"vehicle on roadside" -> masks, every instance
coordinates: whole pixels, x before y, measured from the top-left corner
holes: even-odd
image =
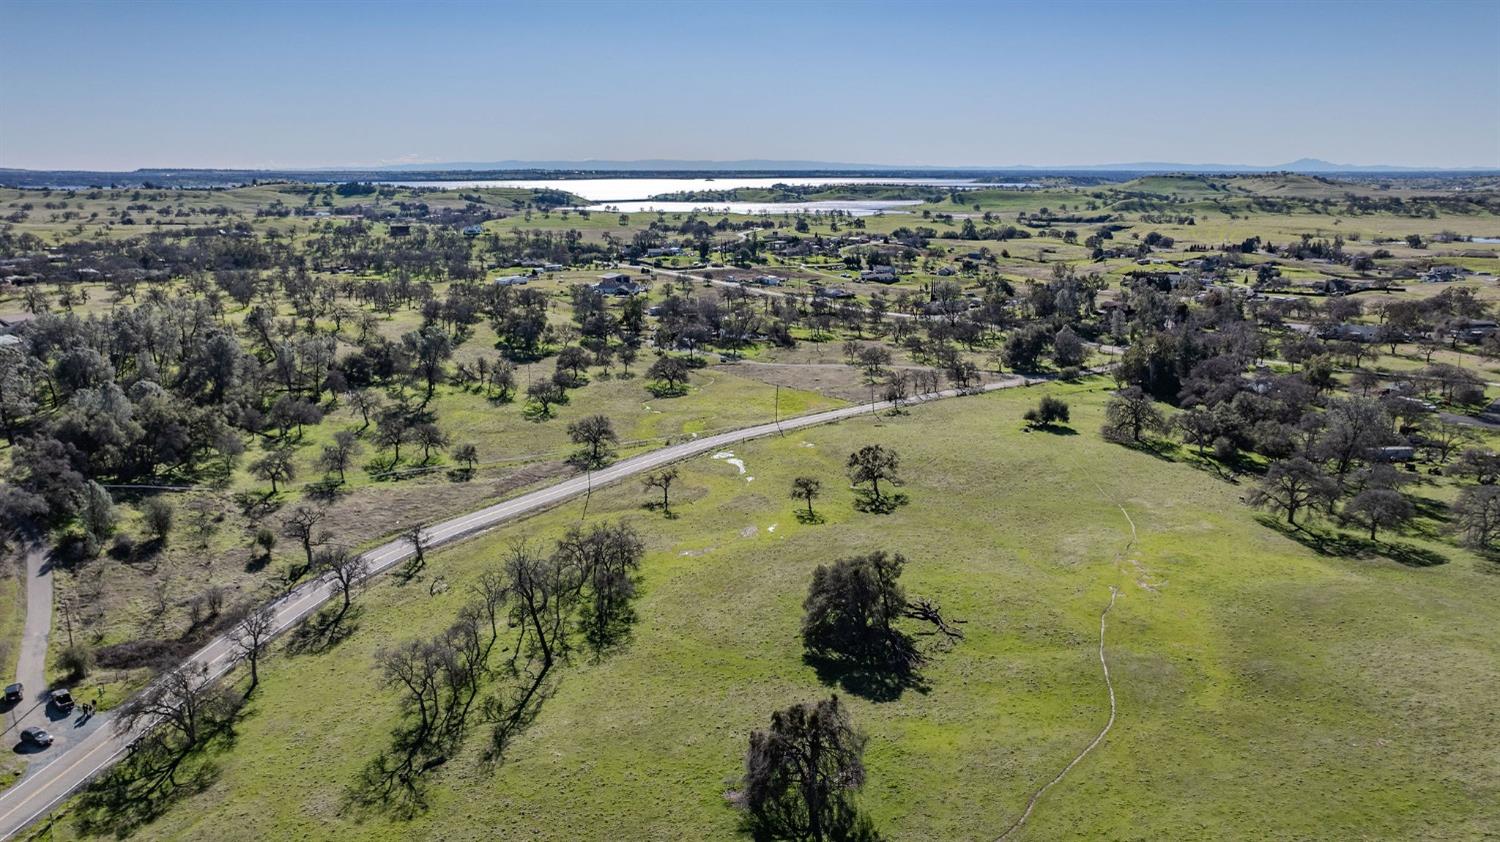
[[[44,747],[51,746],[54,740],[53,736],[45,729],[37,726],[31,726],[22,730],[21,735],[21,739],[23,743]]]
[[[49,702],[64,714],[70,711],[75,707],[75,702],[68,688],[62,688],[52,692]]]
[[[4,693],[4,703],[14,704],[21,702],[24,697],[24,688],[22,683],[16,682],[6,687]]]

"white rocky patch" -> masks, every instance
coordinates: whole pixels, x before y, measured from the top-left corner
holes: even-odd
[[[736,457],[732,451],[721,451],[711,455],[714,460],[721,460],[735,467],[740,475],[746,475],[746,467],[744,461]],[[754,476],[745,476],[747,482],[753,481]]]

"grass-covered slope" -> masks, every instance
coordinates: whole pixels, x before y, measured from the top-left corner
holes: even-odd
[[[549,541],[583,514],[578,502],[432,557],[425,580],[402,586],[382,581],[364,595],[358,633],[328,654],[273,657],[233,747],[215,756],[208,785],[137,831],[142,837],[190,839],[733,839],[738,819],[723,797],[737,776],[747,736],[778,708],[831,691],[803,661],[797,633],[801,602],[815,564],[879,547],[907,554],[906,588],[965,620],[966,641],[933,656],[920,688],[883,703],[850,697],[854,719],[870,736],[863,806],[891,839],[994,839],[1103,725],[1108,708],[1097,655],[1099,617],[1114,585],[1122,594],[1108,617],[1108,649],[1120,714],[1107,739],[1042,799],[1018,838],[1241,839],[1475,838],[1500,832],[1495,690],[1500,687],[1500,568],[1436,543],[1448,563],[1414,569],[1387,560],[1326,557],[1263,525],[1238,500],[1244,489],[1178,463],[1106,443],[1097,436],[1106,390],[1101,382],[1052,389],[1072,403],[1075,435],[1021,432],[1020,415],[1040,390],[1018,390],[918,407],[906,418],[856,420],[736,448],[748,472],[707,456],[686,464],[675,521],[640,509],[646,493],[632,484],[597,492],[588,505],[588,519],[631,518],[649,541],[633,641],[596,665],[581,657],[563,670],[560,687],[499,767],[481,764],[482,728],[436,775],[429,810],[410,822],[344,807],[346,788],[387,739],[396,706],[371,667],[376,649],[446,626],[474,576],[518,537]],[[856,513],[841,477],[846,454],[875,441],[900,452],[910,503],[885,516]],[[824,478],[823,525],[799,524],[786,488],[801,473]],[[54,828],[61,837],[79,833],[71,814]]]

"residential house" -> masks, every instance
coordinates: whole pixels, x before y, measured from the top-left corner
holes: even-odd
[[[1500,323],[1490,320],[1467,319],[1456,324],[1453,328],[1456,332],[1459,339],[1467,342],[1476,343],[1483,340],[1500,329]]]
[[[1369,455],[1373,461],[1391,463],[1412,461],[1415,457],[1415,448],[1411,446],[1385,446],[1372,449]]]
[[[1328,326],[1319,332],[1320,338],[1360,342],[1377,342],[1380,330],[1380,325],[1346,323]]]
[[[1439,265],[1432,267],[1418,277],[1421,281],[1427,283],[1439,283],[1456,281],[1465,274],[1463,267],[1448,265]]]
[[[630,276],[624,273],[615,272],[602,275],[599,282],[593,285],[592,289],[605,295],[627,296],[644,292],[647,288],[632,281]]]

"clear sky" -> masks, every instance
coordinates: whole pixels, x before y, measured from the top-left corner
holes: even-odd
[[[1075,3],[852,2],[512,3],[412,2],[0,2],[0,166],[29,168],[290,167],[462,161],[604,159],[787,159],[915,165],[1057,165],[1143,161],[1272,165],[1307,156],[1345,163],[1500,167],[1500,1],[1415,2]]]

